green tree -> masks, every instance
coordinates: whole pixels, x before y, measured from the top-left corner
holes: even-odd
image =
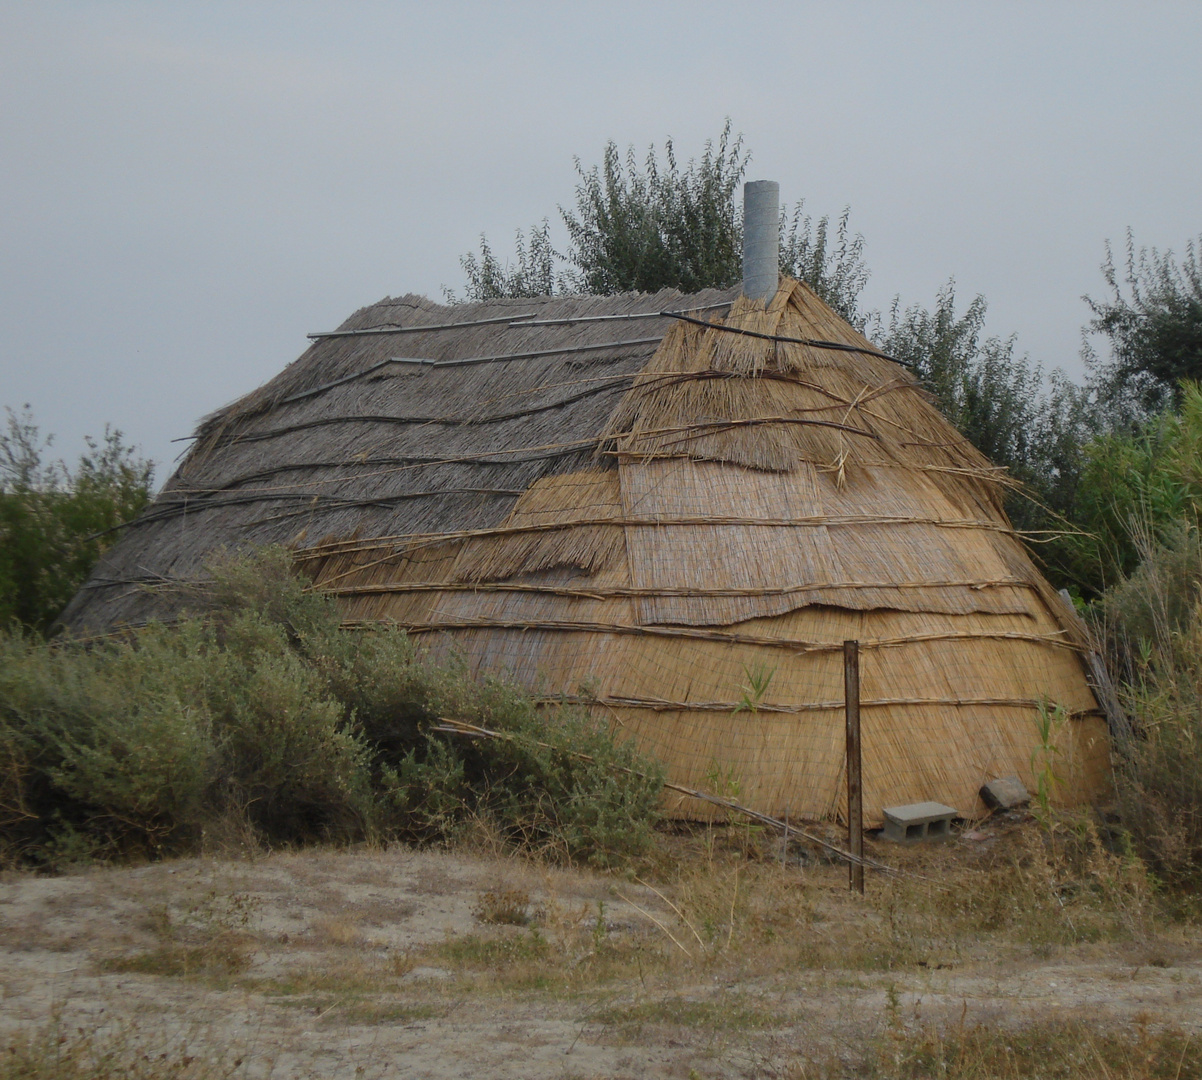
[[[577,292],[605,295],[628,291],[651,292],[670,287],[690,292],[709,287],[726,288],[740,281],[742,253],[741,184],[751,158],[740,135],[733,135],[728,119],[717,140],[707,141],[701,158],[680,166],[672,139],[666,139],[662,158],[653,144],[641,164],[632,145],[623,156],[612,140],[604,148],[601,164],[588,168],[575,158],[578,181],[573,209],[558,208],[570,240],[566,254],[554,251],[547,218],[524,235],[519,229],[513,260],[499,259],[483,235],[480,250],[460,259],[467,281],[463,299],[472,301]],[[814,220],[800,201],[791,212],[782,207],[781,271],[809,284],[842,315],[859,326],[865,322],[857,301],[869,275],[862,257],[863,237],[851,233],[847,209],[833,226],[828,215]],[[453,302],[460,298],[446,289],[447,298]]]
[[[896,298],[887,319],[875,318],[869,332],[882,350],[912,367],[942,413],[995,465],[1003,466],[1021,486],[1010,493],[1005,506],[1014,525],[1042,542],[1037,549],[1052,580],[1059,586],[1068,585],[1089,596],[1101,590],[1096,547],[1083,549],[1074,524],[1086,446],[1097,430],[1096,412],[1089,394],[1058,370],[1046,377],[1041,367],[1017,352],[1016,338],[984,334],[987,302],[978,295],[959,313],[953,280],[939,291],[932,309],[917,304],[903,309]]]
[[[864,237],[850,232],[850,208],[845,207],[832,230],[830,216],[824,215],[816,220],[804,212],[804,200],[800,200],[790,213],[782,207],[780,265],[782,273],[806,283],[828,304],[857,329],[863,330],[873,314],[860,310],[859,299],[869,277],[869,271],[863,259]]]
[[[1110,295],[1102,300],[1084,297],[1094,315],[1086,330],[1109,338],[1110,357],[1101,362],[1087,342],[1085,356],[1095,369],[1093,382],[1108,406],[1124,420],[1146,416],[1181,402],[1180,381],[1202,379],[1202,265],[1198,262],[1201,238],[1187,242],[1184,257],[1179,264],[1171,251],[1160,252],[1155,248],[1136,248],[1132,232],[1127,230],[1124,265],[1120,272],[1109,242],[1101,269]]]
[[[541,224],[531,228],[528,241],[520,228],[516,232],[514,264],[502,262],[494,253],[485,236],[481,235],[479,256],[469,253],[460,259],[467,281],[463,301],[482,301],[498,298],[545,296],[570,290],[563,271],[557,268],[559,259],[551,244],[548,219],[544,219]],[[459,298],[448,288],[445,292],[449,302],[459,302]]]
[[[1131,430],[1102,430],[1081,445],[1080,476],[1071,515],[1082,532],[1075,540],[1073,554],[1082,572],[1093,572],[1108,589],[1136,572],[1142,560],[1157,548],[1179,546],[1183,529],[1197,529],[1202,503],[1202,390],[1196,382],[1185,380],[1179,386],[1180,407],[1177,411],[1165,410]],[[1191,595],[1197,584],[1182,579],[1176,589],[1182,595]]]
[[[88,575],[102,553],[115,539],[114,528],[132,519],[148,501],[154,465],[140,458],[124,441],[121,432],[107,428],[101,440],[86,439],[87,449],[73,470],[60,461],[47,460],[53,437],[42,438],[27,406],[19,415],[8,408],[6,426],[0,433],[0,623],[15,620],[31,630],[46,632]]]
[[[1057,488],[1075,466],[1074,449],[1089,432],[1089,416],[1079,390],[1059,371],[1047,379],[1040,366],[1017,354],[1015,335],[1005,338],[983,334],[988,302],[978,294],[962,313],[957,313],[954,281],[949,281],[938,293],[932,310],[916,304],[903,310],[895,298],[887,321],[878,319],[871,332],[880,349],[911,367],[934,397],[938,408],[983,454],[1063,508],[1068,495]]]
[[[749,160],[741,135],[732,138],[728,120],[717,142],[707,141],[700,163],[691,159],[683,170],[678,164],[672,139],[666,139],[663,165],[653,145],[640,169],[632,146],[623,160],[614,141],[605,146],[602,165],[586,170],[577,157],[575,163],[578,176],[575,212],[560,209],[572,243],[567,259],[576,267],[576,281],[584,291],[600,295],[631,291],[651,292],[671,286],[689,292],[735,284],[741,277],[741,224],[736,202]]]

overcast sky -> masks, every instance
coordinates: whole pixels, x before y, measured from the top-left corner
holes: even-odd
[[[963,305],[978,292],[989,298],[989,332],[1017,335],[1020,352],[1078,375],[1084,292],[1102,293],[1103,243],[1133,227],[1137,242],[1180,251],[1202,226],[1202,3],[852,3],[433,3],[0,0],[0,407],[28,404],[65,456],[111,422],[159,463],[160,482],[199,417],[260,384],[304,351],[306,332],[333,328],[355,309],[385,296],[462,286],[459,259],[485,231],[498,252],[512,250],[512,233],[573,202],[573,155],[593,164],[608,139],[642,148],[672,136],[682,157],[696,156],[729,116],[754,153],[749,177],[779,180],[784,201],[833,215],[849,204],[872,274],[865,301],[932,304],[937,288],[954,274]]]

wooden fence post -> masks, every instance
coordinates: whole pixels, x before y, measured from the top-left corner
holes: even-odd
[[[846,740],[848,851],[859,858],[863,857],[862,791],[861,774],[860,691],[858,641],[850,640],[843,643],[844,657]],[[865,889],[863,863],[849,862],[849,887],[863,895]]]

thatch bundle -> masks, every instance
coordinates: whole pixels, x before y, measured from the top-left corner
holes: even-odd
[[[740,800],[769,812],[814,818],[838,816],[843,801],[842,641],[861,641],[865,815],[872,822],[884,806],[932,798],[973,813],[983,781],[1015,773],[1031,781],[1038,709],[1055,702],[1071,717],[1060,734],[1061,798],[1074,802],[1094,794],[1108,775],[1106,727],[1082,670],[1084,633],[1074,614],[1039,574],[1001,509],[1006,479],[939,415],[910,373],[878,352],[803,285],[786,279],[768,306],[727,292],[508,300],[445,308],[413,296],[363,309],[269,383],[203,422],[192,451],[157,500],[114,549],[64,616],[76,632],[93,633],[172,614],[172,593],[158,584],[196,578],[207,555],[219,546],[287,542],[316,584],[336,595],[350,624],[394,620],[438,650],[455,649],[479,670],[505,670],[546,696],[580,696],[667,763],[673,780],[694,787],[738,787]]]

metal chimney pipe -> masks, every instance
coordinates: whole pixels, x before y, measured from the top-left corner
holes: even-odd
[[[779,183],[772,181],[752,181],[744,184],[743,288],[744,294],[750,298],[761,299],[767,304],[775,296],[779,282]]]

